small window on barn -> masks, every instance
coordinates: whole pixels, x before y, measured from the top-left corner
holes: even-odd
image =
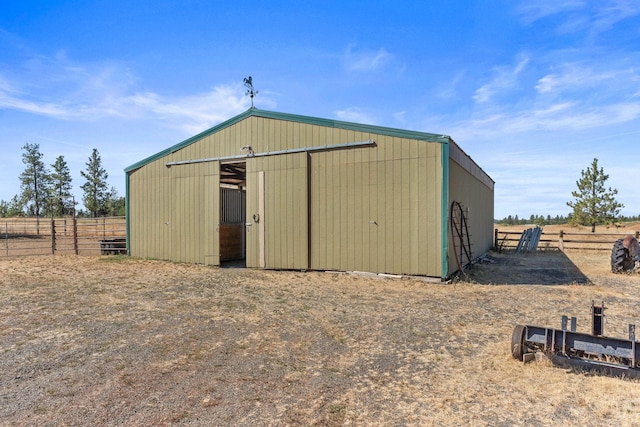
[[[221,216],[221,223],[226,224],[236,224],[244,222],[244,215],[246,203],[246,192],[240,189],[221,188],[221,195],[222,201],[221,205],[222,209]]]

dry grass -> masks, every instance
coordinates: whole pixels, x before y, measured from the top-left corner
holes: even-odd
[[[569,254],[495,255],[496,263],[476,266],[467,282],[436,284],[406,279],[380,279],[332,273],[306,273],[227,269],[116,257],[33,257],[0,260],[0,402],[0,420],[9,425],[456,425],[484,426],[608,425],[633,426],[640,417],[640,382],[567,371],[540,361],[525,365],[512,359],[509,350],[511,332],[516,323],[557,326],[562,314],[578,317],[578,330],[587,330],[591,300],[606,301],[608,319],[607,334],[625,337],[627,323],[638,321],[640,275],[611,275],[607,256],[593,252]],[[572,270],[557,280],[548,271]]]

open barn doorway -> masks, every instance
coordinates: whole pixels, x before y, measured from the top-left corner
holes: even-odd
[[[246,213],[246,162],[233,162],[220,164],[220,205],[221,209],[219,230],[220,242],[220,259],[222,267],[246,267],[246,247],[245,221]]]

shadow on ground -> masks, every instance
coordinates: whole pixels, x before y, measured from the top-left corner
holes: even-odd
[[[525,253],[506,252],[500,253],[491,252],[482,263],[476,264],[466,272],[469,277],[465,279],[479,284],[540,285],[550,285],[589,284],[589,280],[571,260],[562,251],[543,251],[545,252]]]

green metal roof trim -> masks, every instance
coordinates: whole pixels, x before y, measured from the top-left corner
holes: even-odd
[[[446,135],[442,135],[422,132],[405,130],[371,125],[360,124],[335,120],[261,110],[254,108],[250,109],[232,118],[177,144],[159,152],[128,167],[124,170],[127,174],[167,155],[177,151],[194,143],[206,136],[220,131],[249,117],[260,117],[320,126],[364,132],[395,137],[442,143],[448,144],[450,137]]]

